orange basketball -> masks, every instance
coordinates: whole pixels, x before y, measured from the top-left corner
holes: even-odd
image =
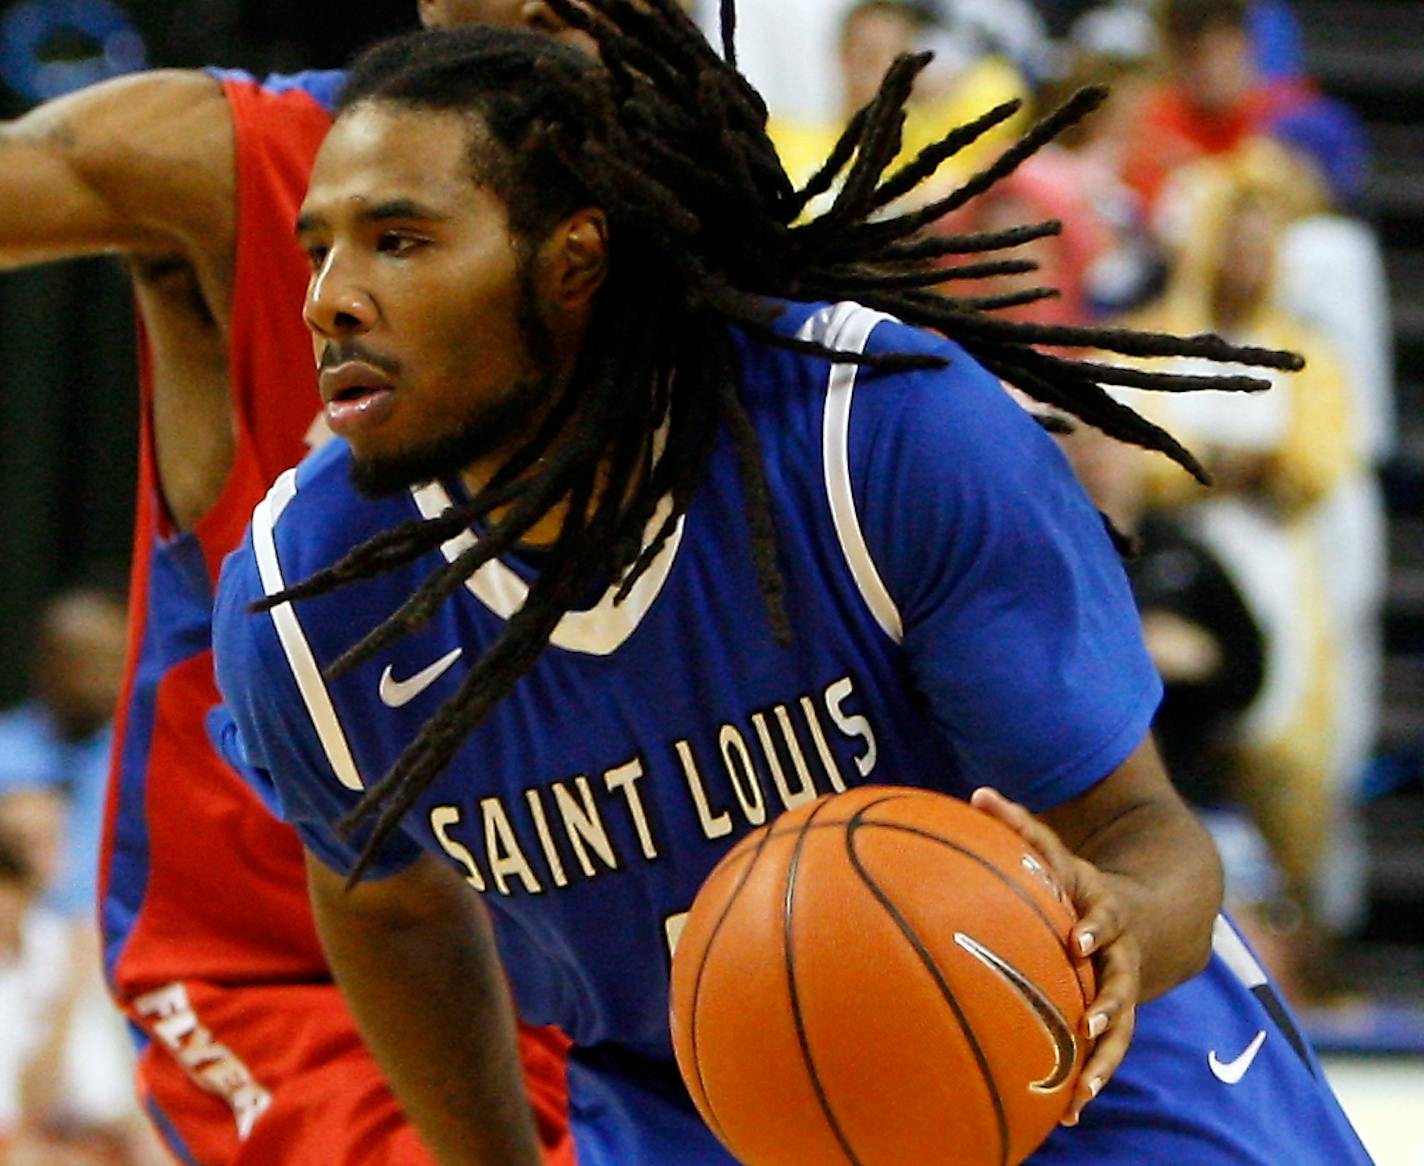
[[[1043,861],[1012,829],[959,800],[914,789],[872,785],[800,806],[742,840],[708,876],[684,924],[672,965],[671,1028],[679,1069],[702,1116],[733,1155],[749,1166],[1015,1166],[1037,1148],[1064,1114],[1087,1049],[1078,1028],[1095,986],[1090,963],[1070,956],[1066,944],[1075,914]]]

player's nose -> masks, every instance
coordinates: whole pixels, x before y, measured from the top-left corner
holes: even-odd
[[[334,249],[327,254],[320,267],[314,271],[309,282],[304,303],[304,316],[309,328],[319,335],[333,337],[363,332],[370,328],[376,317],[375,300],[354,271]]]

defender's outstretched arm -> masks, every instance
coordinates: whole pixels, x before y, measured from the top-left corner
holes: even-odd
[[[40,105],[16,120],[0,124],[0,269],[92,254],[173,255],[187,260],[200,274],[206,294],[227,283],[235,230],[236,163],[232,117],[219,80],[196,70],[159,70],[107,81]]]

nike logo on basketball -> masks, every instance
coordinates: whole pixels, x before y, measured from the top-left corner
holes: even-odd
[[[1266,1037],[1266,1030],[1261,1030],[1241,1054],[1233,1060],[1226,1062],[1221,1061],[1213,1049],[1208,1058],[1210,1070],[1217,1079],[1228,1085],[1235,1085],[1241,1080],[1254,1061],[1262,1046]]]
[[[1055,1064],[1048,1076],[1029,1085],[1034,1093],[1053,1093],[1070,1080],[1077,1057],[1077,1044],[1073,1029],[1065,1016],[1031,980],[992,950],[962,932],[955,932],[953,938],[960,947],[998,974],[1025,1001],[1039,1021],[1053,1048]]]
[[[462,656],[462,649],[457,647],[428,666],[406,679],[398,681],[394,676],[392,667],[388,665],[381,675],[378,692],[382,703],[391,708],[400,708],[422,693],[443,675]]]

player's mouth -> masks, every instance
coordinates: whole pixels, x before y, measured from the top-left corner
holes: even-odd
[[[393,405],[394,386],[389,376],[371,364],[356,359],[322,370],[319,375],[319,385],[329,428],[338,435],[349,438],[358,431],[379,425],[389,413]]]

